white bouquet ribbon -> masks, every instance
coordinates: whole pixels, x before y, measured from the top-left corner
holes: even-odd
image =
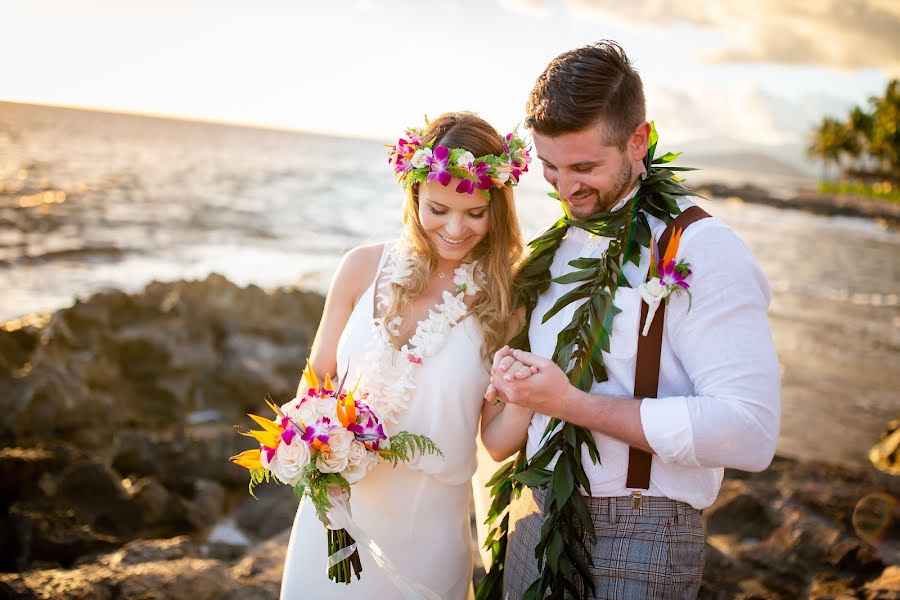
[[[328,568],[349,557],[355,549],[368,553],[375,563],[395,586],[405,600],[441,600],[439,595],[423,585],[401,574],[383,551],[367,533],[353,521],[348,500],[349,496],[339,488],[335,487],[329,490],[328,497],[331,507],[327,514],[327,528],[334,530],[345,529],[356,542],[328,557]]]

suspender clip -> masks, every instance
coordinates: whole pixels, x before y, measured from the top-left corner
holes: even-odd
[[[642,503],[642,496],[640,490],[633,490],[631,493],[631,506],[632,510],[640,510]]]

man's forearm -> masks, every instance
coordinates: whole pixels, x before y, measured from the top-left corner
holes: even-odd
[[[565,421],[609,436],[641,449],[652,452],[643,430],[640,413],[641,399],[592,394],[579,390],[573,386],[569,386],[561,401],[562,410],[559,416]]]

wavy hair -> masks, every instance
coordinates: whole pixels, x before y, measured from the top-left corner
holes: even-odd
[[[514,308],[514,282],[523,254],[523,244],[511,185],[490,188],[488,233],[472,251],[470,258],[479,261],[481,274],[481,289],[475,296],[469,311],[478,319],[484,334],[482,358],[489,365],[493,355],[507,341],[508,327]],[[400,314],[409,301],[418,299],[424,294],[430,277],[437,267],[438,252],[424,230],[419,217],[419,196],[417,183],[408,189],[403,208],[403,236],[416,258],[412,274],[405,287],[393,283],[388,286],[389,308],[384,317],[387,323]],[[491,154],[498,155],[503,152],[503,138],[491,125],[473,113],[465,112],[444,113],[432,121],[420,135],[424,144],[434,139],[434,145],[466,149],[476,157]]]

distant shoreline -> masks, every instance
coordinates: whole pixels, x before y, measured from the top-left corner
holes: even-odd
[[[893,229],[900,229],[900,203],[896,203],[847,194],[824,193],[809,189],[798,189],[786,197],[779,197],[756,185],[750,184],[735,185],[713,182],[699,184],[694,187],[695,191],[704,197],[729,198],[737,198],[746,202],[766,205],[781,208],[796,209],[827,216],[849,216],[869,218],[884,223]]]

